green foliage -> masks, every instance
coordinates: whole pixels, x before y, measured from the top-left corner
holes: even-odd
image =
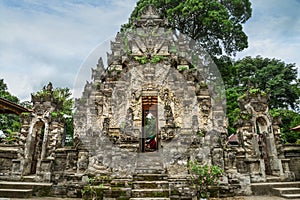
[[[15,96],[11,95],[8,91],[7,85],[4,83],[4,79],[0,79],[0,97],[13,102],[15,103],[19,103],[19,99]]]
[[[226,85],[229,87],[240,87],[242,92],[246,92],[249,88],[253,88],[249,91],[256,92],[261,91],[263,95],[266,93],[270,94],[270,99],[269,104],[270,108],[278,108],[287,109],[289,108],[296,109],[300,106],[296,104],[299,99],[300,93],[300,83],[298,78],[297,80],[297,69],[295,64],[286,64],[279,60],[275,59],[263,58],[258,56],[254,58],[250,57],[245,57],[244,59],[236,61],[230,68],[232,81]]]
[[[240,111],[240,110],[237,99],[241,96],[238,88],[233,87],[231,88],[226,89],[226,97],[227,111],[227,115],[229,123],[228,132],[229,135],[234,134],[236,133],[236,129],[234,127],[235,121],[236,123],[239,117]]]
[[[53,88],[53,90],[51,91],[44,88],[36,93],[37,96],[43,97],[47,97],[53,95],[54,101],[61,103],[62,105],[61,107],[51,113],[51,117],[55,120],[64,120],[66,130],[65,137],[71,139],[66,145],[71,145],[73,142],[74,127],[73,126],[73,114],[72,112],[74,103],[72,98],[72,94],[69,88],[64,88],[56,87],[58,88]]]
[[[145,126],[146,138],[151,136],[155,134],[156,134],[156,118],[151,116],[152,117],[146,117],[145,124]]]
[[[102,194],[103,188],[103,184],[97,184],[96,178],[89,178],[89,183],[81,190],[82,198],[85,200],[95,200],[102,199],[103,197],[103,192]]]
[[[198,198],[203,197],[201,198],[206,198],[210,196],[209,188],[212,186],[216,186],[219,184],[219,180],[223,173],[223,171],[220,167],[212,165],[210,166],[206,164],[207,165],[199,165],[197,161],[190,161],[188,164],[189,171],[191,175],[192,181],[191,179],[192,183],[196,188],[197,196]]]
[[[4,139],[6,144],[14,144],[18,142],[19,140],[19,136],[14,132],[13,132],[9,129],[5,130],[9,133],[7,134],[6,135],[5,139]]]
[[[52,111],[51,116],[53,119],[57,119],[58,117],[58,113],[57,112],[53,112]]]
[[[271,117],[280,117],[282,122],[281,129],[282,137],[285,143],[296,143],[300,138],[300,132],[292,131],[290,129],[300,124],[300,114],[290,110],[282,109],[274,109],[270,110]]]
[[[200,137],[204,137],[204,134],[202,130],[198,130],[200,131],[197,131],[197,135]]]
[[[145,56],[134,56],[134,59],[139,62],[139,63],[143,65],[147,63],[147,57]]]
[[[246,22],[251,16],[252,11],[250,0],[234,0],[236,1],[228,0],[221,1],[209,0],[194,0],[190,1],[174,0],[139,0],[136,7],[131,14],[128,24],[123,25],[122,29],[130,29],[133,25],[135,20],[140,18],[145,7],[151,4],[156,7],[160,15],[168,19],[169,25],[170,28],[179,30],[181,32],[187,35],[196,41],[196,45],[201,46],[212,55],[221,55],[224,53],[231,55],[248,47],[247,37],[243,30],[242,24]]]
[[[58,88],[60,87],[56,88],[53,91],[54,98],[58,101],[62,102],[62,108],[60,112],[61,112],[66,115],[72,115],[73,103],[73,99],[71,98],[72,94],[69,88]]]
[[[9,140],[11,132],[18,132],[21,126],[19,116],[14,114],[0,114],[0,130],[1,130],[5,133]],[[11,101],[15,103],[19,103],[19,99],[16,97],[10,94],[7,90],[8,89],[6,84],[5,84],[3,79],[0,79],[0,98],[3,98],[7,100]]]
[[[42,97],[46,97],[51,95],[51,92],[48,90],[44,88],[43,89],[37,92],[36,95],[37,96]]]
[[[161,55],[155,55],[151,58],[150,63],[153,64],[158,63],[165,59],[165,57]]]
[[[226,91],[227,114],[229,121],[229,129],[228,127],[229,134],[234,134],[236,131],[234,127],[234,124],[238,119],[240,112],[238,103],[238,99],[244,98],[248,90],[251,96],[259,93],[263,96],[270,95],[269,106],[273,116],[279,116],[283,114],[275,109],[283,110],[287,110],[291,108],[295,110],[299,109],[300,83],[298,78],[297,80],[297,72],[295,64],[286,64],[280,60],[258,57],[253,58],[251,57],[247,57],[241,60],[235,61],[231,60],[229,57],[223,56],[221,58],[215,60],[217,64],[225,84]],[[294,120],[285,120],[289,116],[285,114],[283,126],[284,126],[283,133],[287,141],[292,142],[296,141],[296,134],[291,132],[289,129],[293,127],[292,122]]]
[[[101,200],[103,197],[104,184],[110,182],[110,178],[107,176],[97,176],[95,177],[89,178],[89,181],[87,185],[81,190],[82,198],[85,200]]]
[[[266,94],[266,93],[257,88],[250,88],[249,92],[252,96],[253,95],[261,94],[265,96]]]
[[[182,72],[188,69],[190,67],[186,65],[181,65],[178,67],[178,71]]]
[[[68,117],[70,118],[65,118],[65,125],[66,137],[65,146],[73,146],[74,142],[73,144],[74,140],[73,142],[74,127],[73,122],[73,117]]]
[[[244,120],[248,120],[251,119],[252,115],[248,113],[240,113],[240,118]]]
[[[58,116],[56,117],[60,117],[64,119],[65,127],[66,130],[65,137],[71,139],[64,145],[69,146],[73,144],[74,127],[73,126],[73,115],[72,111],[74,103],[72,97],[71,99],[72,94],[69,88],[55,88],[53,91],[53,93],[54,97],[57,101],[62,102],[62,108],[57,113]]]

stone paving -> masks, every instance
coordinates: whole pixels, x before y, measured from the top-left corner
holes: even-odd
[[[245,196],[247,197],[243,197],[225,198],[219,200],[285,200],[285,198],[283,198],[275,196]],[[34,198],[30,198],[25,200],[81,200],[78,198],[64,198],[46,197],[38,197]],[[25,199],[13,198],[1,198],[0,196],[0,200],[23,200]]]

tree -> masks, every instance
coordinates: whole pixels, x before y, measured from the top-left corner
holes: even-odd
[[[62,102],[62,108],[61,112],[63,113],[65,124],[65,145],[72,145],[73,143],[74,126],[73,125],[73,114],[72,112],[74,103],[72,98],[72,94],[69,88],[55,88],[53,92],[55,100],[56,99]]]
[[[5,134],[7,138],[10,136],[12,136],[13,132],[18,132],[21,126],[19,116],[15,114],[0,114],[0,130],[2,130]],[[8,92],[8,90],[7,86],[4,82],[4,79],[0,79],[0,97],[13,102],[15,103],[19,103],[19,99]]]
[[[285,143],[296,143],[297,141],[300,142],[300,132],[292,131],[290,129],[298,125],[300,125],[300,114],[295,112],[291,110],[281,109],[274,109],[270,111],[270,112],[273,117],[280,117],[282,122],[281,129],[282,137]]]
[[[122,30],[127,29],[133,26],[135,20],[139,18],[142,14],[143,9],[148,5],[151,4],[156,7],[160,15],[168,19],[169,27],[173,29],[177,29],[181,32],[187,35],[195,41],[196,45],[200,45],[212,56],[216,56],[224,54],[231,55],[248,47],[247,35],[243,31],[242,24],[246,22],[250,18],[252,13],[251,4],[249,0],[188,0],[184,1],[180,0],[139,0],[129,19],[127,24],[123,25]]]
[[[269,106],[270,108],[295,109],[300,106],[296,103],[299,99],[300,93],[300,83],[298,78],[297,80],[297,69],[295,64],[287,64],[280,60],[276,59],[264,58],[258,56],[254,58],[250,57],[246,57],[242,59],[235,62],[231,70],[233,75],[232,78],[231,83],[228,83],[227,87],[237,87],[240,91],[238,92],[244,92],[251,87],[259,89],[269,94],[270,94]]]
[[[72,94],[69,88],[55,88],[53,91],[54,97],[56,100],[61,101],[63,105],[62,106],[62,112],[67,115],[72,115],[73,103]]]
[[[254,58],[246,57],[237,61],[233,61],[227,57],[223,57],[219,59],[217,64],[222,67],[219,68],[226,88],[227,106],[227,114],[229,121],[229,126],[228,130],[229,134],[235,133],[234,124],[237,121],[240,110],[236,100],[241,96],[244,95],[246,91],[255,88],[257,88],[264,91],[270,95],[269,104],[271,114],[275,117],[280,116],[283,122],[281,131],[286,142],[293,143],[299,138],[299,134],[295,132],[290,131],[290,128],[300,124],[300,114],[294,111],[299,111],[300,81],[297,77],[297,72],[295,64],[287,64],[277,59],[263,58],[258,56]],[[293,109],[293,111],[288,109]]]
[[[13,102],[15,103],[19,103],[19,99],[15,96],[12,95],[7,91],[8,89],[7,85],[4,83],[4,79],[0,79],[0,97]]]

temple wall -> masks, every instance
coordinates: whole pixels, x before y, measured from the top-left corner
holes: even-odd
[[[0,176],[5,176],[9,177],[13,175],[12,172],[14,161],[15,160],[18,158],[19,145],[12,145],[0,144]]]
[[[285,145],[284,146],[284,151],[285,157],[289,160],[287,160],[290,170],[294,175],[295,180],[299,181],[300,179],[300,145],[291,144],[287,144]]]

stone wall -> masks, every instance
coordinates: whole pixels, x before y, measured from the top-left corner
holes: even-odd
[[[300,179],[300,145],[291,144],[288,144],[284,145],[284,150],[285,156],[288,160],[290,171],[294,174],[295,180],[299,181]]]
[[[8,176],[6,177],[12,176],[12,171],[14,162],[18,157],[19,146],[17,145],[10,145],[0,144],[0,176]]]

